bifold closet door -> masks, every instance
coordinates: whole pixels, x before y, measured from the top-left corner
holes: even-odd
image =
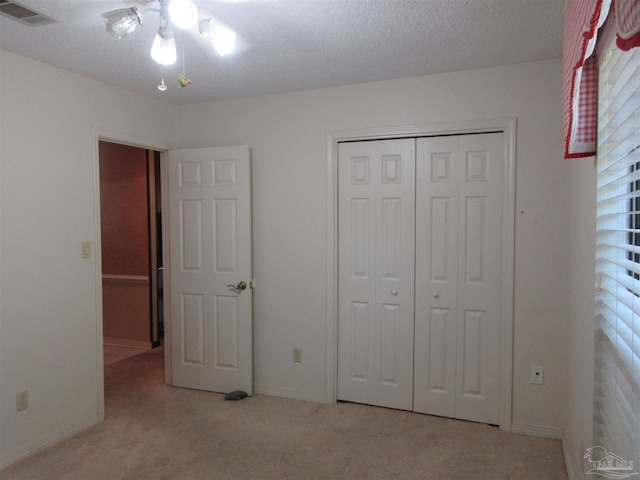
[[[501,288],[503,141],[501,133],[345,143],[339,146],[338,197],[339,262],[338,287],[338,399],[494,424],[499,424]]]
[[[414,279],[415,249],[415,138],[345,143],[339,145],[338,179],[339,257],[338,294],[338,399],[348,401],[408,410],[413,408]]]
[[[493,424],[499,424],[500,334],[502,219],[503,142],[501,133],[425,138],[417,140],[416,213],[416,266],[414,411]]]

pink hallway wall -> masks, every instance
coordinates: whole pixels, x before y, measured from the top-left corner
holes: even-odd
[[[100,142],[99,148],[100,162],[101,235],[102,243],[103,297],[103,334],[106,343],[146,347],[151,348],[149,282],[149,242],[147,159],[146,150],[133,147],[105,142]]]

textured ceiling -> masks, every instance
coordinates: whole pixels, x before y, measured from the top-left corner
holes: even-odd
[[[177,37],[179,61],[164,72],[168,90],[160,93],[156,87],[161,77],[161,68],[148,56],[158,25],[158,13],[146,9],[159,7],[157,2],[123,0],[16,0],[21,4],[58,20],[52,24],[32,28],[0,15],[0,48],[96,79],[177,104],[185,104],[325,87],[369,82],[557,58],[562,54],[564,0],[195,0],[202,17],[212,17],[236,31],[243,43],[241,52],[225,57],[218,57],[195,30]],[[118,42],[106,35],[100,14],[106,11],[136,5],[143,13],[144,26]],[[184,43],[185,74],[194,82],[188,88],[178,89],[177,76],[182,70],[181,43]]]

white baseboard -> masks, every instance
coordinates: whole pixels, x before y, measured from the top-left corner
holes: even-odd
[[[318,403],[325,403],[325,397],[323,393],[315,394],[307,392],[284,388],[258,384],[254,384],[254,393],[279,397],[313,402]]]
[[[95,415],[63,428],[49,435],[43,437],[22,447],[3,455],[0,459],[0,471],[19,461],[24,459],[49,447],[63,440],[67,439],[84,430],[93,426],[98,423],[98,419]]]
[[[562,428],[536,425],[516,422],[513,422],[511,432],[518,434],[533,436],[546,438],[559,439],[563,439],[563,432]]]

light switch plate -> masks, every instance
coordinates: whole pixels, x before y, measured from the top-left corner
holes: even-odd
[[[91,249],[91,242],[87,241],[85,241],[81,243],[82,259],[91,258],[92,254]]]

